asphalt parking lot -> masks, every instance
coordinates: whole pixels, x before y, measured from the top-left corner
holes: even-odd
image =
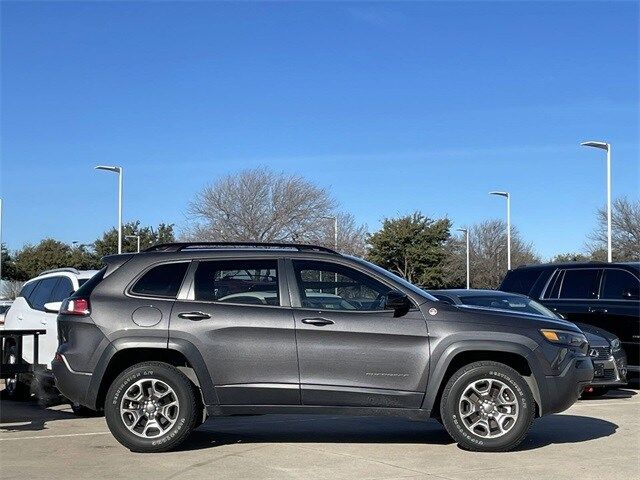
[[[429,479],[545,479],[571,478],[588,479],[640,479],[640,397],[637,390],[615,390],[602,399],[580,401],[564,413],[537,420],[524,444],[516,452],[484,454],[463,451],[456,446],[437,422],[415,422],[394,418],[273,415],[211,419],[201,426],[179,451],[160,454],[134,454],[122,447],[110,434],[103,418],[78,418],[64,405],[44,409],[34,402],[20,403],[3,400],[0,404],[0,477],[4,479],[77,479],[81,478],[190,479]]]

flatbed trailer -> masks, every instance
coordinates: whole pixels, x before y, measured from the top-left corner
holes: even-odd
[[[0,330],[0,378],[5,379],[11,378],[17,375],[26,374],[34,374],[47,369],[46,364],[39,364],[39,336],[46,333],[46,329],[34,329],[30,330],[25,329],[21,330]],[[28,363],[23,360],[23,338],[27,336],[34,336],[33,349],[33,363]],[[8,338],[14,339],[16,348],[14,362],[10,363],[8,352],[5,352],[5,345]]]

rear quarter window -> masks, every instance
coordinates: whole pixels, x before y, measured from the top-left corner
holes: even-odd
[[[190,262],[179,262],[159,265],[152,268],[145,273],[133,286],[130,290],[132,294],[155,297],[176,298]]]
[[[544,271],[540,269],[521,269],[519,270],[515,270],[508,272],[499,289],[503,291],[528,295],[531,291],[533,287]]]

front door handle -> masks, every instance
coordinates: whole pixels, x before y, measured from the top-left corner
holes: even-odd
[[[590,312],[588,313],[595,313],[604,314],[608,313],[608,310],[605,308],[595,308],[589,307],[588,311]]]
[[[318,317],[314,318],[306,318],[301,320],[303,324],[308,324],[316,326],[324,326],[333,324],[335,323],[331,320],[327,319]]]
[[[191,312],[185,312],[178,314],[178,317],[181,318],[190,320],[195,321],[199,321],[205,319],[210,319],[211,317],[212,316],[208,314],[203,312],[198,311],[195,311]]]

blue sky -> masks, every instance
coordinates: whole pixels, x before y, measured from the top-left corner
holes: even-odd
[[[613,143],[613,195],[639,195],[638,103],[638,3],[598,2],[248,3],[181,2],[6,2],[2,3],[2,145],[1,186],[4,203],[3,240],[13,249],[48,236],[67,241],[91,241],[115,223],[115,175],[93,171],[94,164],[122,164],[125,168],[125,220],[139,219],[145,224],[172,222],[184,226],[186,207],[193,194],[205,184],[238,169],[262,165],[302,175],[331,190],[343,208],[374,231],[382,218],[419,210],[432,217],[449,216],[457,227],[504,215],[504,201],[486,194],[493,189],[511,191],[513,222],[543,257],[583,249],[586,235],[595,226],[595,211],[605,200],[604,153],[579,147],[580,140],[601,139]]]

